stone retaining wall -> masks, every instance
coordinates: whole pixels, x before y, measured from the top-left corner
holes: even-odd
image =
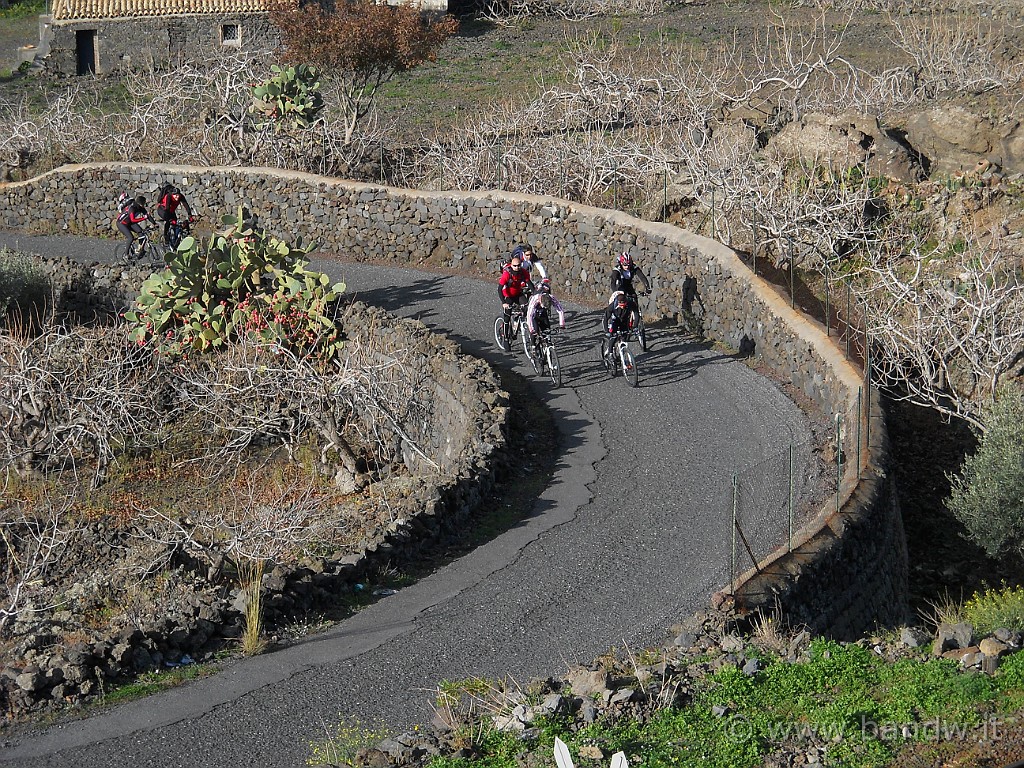
[[[153,197],[163,181],[175,182],[210,219],[245,204],[271,232],[319,242],[321,251],[355,260],[493,274],[513,243],[531,241],[555,278],[558,296],[583,302],[603,301],[615,252],[629,249],[654,282],[648,319],[679,318],[685,309],[684,281],[695,278],[706,305],[705,328],[711,338],[734,349],[745,349],[791,382],[828,417],[842,419],[845,462],[838,501],[832,499],[797,536],[797,549],[768,558],[736,585],[735,596],[740,610],[771,609],[779,599],[782,610],[815,629],[842,635],[905,619],[907,564],[900,517],[886,470],[887,442],[879,403],[821,326],[797,312],[723,245],[665,224],[646,222],[624,214],[543,197],[500,192],[430,192],[389,188],[278,170],[92,164],[62,167],[33,180],[0,186],[0,226],[17,230],[30,221],[35,230],[87,235],[110,234],[115,199],[122,189]],[[43,209],[51,214],[43,220],[33,212]]]

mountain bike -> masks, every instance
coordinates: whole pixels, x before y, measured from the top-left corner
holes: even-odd
[[[517,336],[521,336],[525,352],[529,355],[528,345],[529,347],[528,331],[526,327],[525,316],[526,304],[516,304],[512,306],[509,328],[510,333],[509,338],[505,338],[504,327],[504,315],[499,315],[496,319],[494,325],[494,337],[499,348],[503,351],[510,352],[512,342]]]
[[[178,219],[172,220],[167,230],[167,236],[163,241],[164,245],[171,251],[176,251],[178,247],[183,240],[191,235],[192,225],[198,218],[194,216],[186,219]]]
[[[151,228],[137,234],[129,246],[123,240],[115,248],[114,255],[115,261],[141,262],[147,259],[156,257],[156,247],[150,240]]]
[[[606,370],[614,378],[620,369],[627,384],[632,387],[637,387],[639,382],[639,374],[635,359],[629,348],[629,343],[633,336],[633,331],[620,331],[610,337],[606,336],[602,341],[601,350],[602,359]]]
[[[547,374],[555,387],[560,387],[562,383],[562,374],[555,342],[554,329],[548,328],[537,333],[531,341],[527,352],[527,356],[536,372],[541,375]]]

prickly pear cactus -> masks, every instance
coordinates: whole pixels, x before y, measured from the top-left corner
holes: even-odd
[[[248,337],[302,356],[326,360],[334,359],[343,344],[342,330],[336,318],[338,299],[345,289],[344,283],[331,284],[327,275],[306,269],[305,257],[313,245],[289,244],[246,222],[240,209],[237,216],[226,216],[222,219],[225,229],[204,243],[190,236],[166,257],[167,268],[145,280],[134,306],[123,317],[133,326],[131,337],[139,346],[151,346],[161,355],[176,357],[212,351]]]
[[[276,65],[271,66],[273,76],[252,88],[253,103],[249,111],[257,116],[257,122],[260,127],[272,126],[275,130],[307,128],[316,120],[324,105],[320,90],[321,85],[319,70],[315,67],[303,64],[296,66],[280,67]]]

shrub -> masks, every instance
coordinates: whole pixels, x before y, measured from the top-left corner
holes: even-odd
[[[167,268],[145,280],[134,308],[124,315],[133,328],[130,338],[140,345],[152,345],[164,356],[179,357],[192,351],[207,352],[248,336],[298,355],[324,360],[333,359],[343,345],[342,334],[336,318],[338,296],[346,289],[343,283],[331,284],[327,275],[305,269],[307,262],[301,259],[313,246],[292,245],[269,235],[246,220],[241,209],[237,216],[224,216],[225,233],[214,235],[205,246],[189,236],[169,258]]]
[[[441,45],[458,30],[458,22],[452,16],[432,17],[423,13],[416,4],[387,5],[365,0],[336,4],[328,11],[315,2],[292,2],[282,0],[271,7],[270,19],[280,30],[282,41],[282,57],[287,62],[313,64],[329,78],[339,95],[346,125],[346,143],[351,142],[357,127],[370,112],[380,86],[399,74],[434,59]]]
[[[1000,589],[987,589],[983,592],[974,594],[963,606],[964,619],[968,622],[980,633],[988,633],[1000,628],[1024,630],[1024,587],[1018,586],[1014,587],[1005,585]]]
[[[8,317],[12,312],[19,311],[20,317],[15,320],[26,320],[34,314],[40,315],[44,313],[48,302],[51,297],[51,287],[48,277],[39,264],[28,255],[10,251],[5,248],[0,250],[0,318]]]
[[[1019,388],[1007,385],[1000,390],[996,399],[985,415],[986,431],[979,435],[978,451],[965,460],[960,476],[951,475],[952,491],[946,505],[956,518],[964,524],[971,539],[982,547],[990,556],[1024,556],[1024,398]]]

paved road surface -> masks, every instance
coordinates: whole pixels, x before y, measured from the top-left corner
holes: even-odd
[[[651,351],[640,358],[641,386],[636,390],[606,376],[597,359],[597,314],[572,306],[564,353],[567,386],[557,390],[538,379],[534,392],[554,411],[563,447],[553,480],[526,521],[417,583],[383,599],[328,631],[275,653],[237,663],[211,678],[0,746],[0,762],[24,766],[302,766],[308,754],[307,744],[343,715],[400,729],[432,718],[430,691],[443,679],[512,676],[521,681],[562,672],[569,663],[586,662],[614,646],[636,648],[662,643],[671,624],[706,604],[709,594],[725,582],[728,563],[731,474],[788,450],[790,440],[808,446],[809,426],[803,414],[770,382],[724,354],[661,331]],[[474,279],[324,260],[313,264],[341,279],[363,300],[418,319],[458,341],[467,351],[531,376],[519,358],[495,350],[491,332],[497,304],[494,285]],[[73,238],[46,241],[0,234],[0,244],[84,256],[111,252],[112,242]],[[785,475],[763,477],[765,491],[788,494]],[[798,469],[810,465],[807,447],[798,449]]]

